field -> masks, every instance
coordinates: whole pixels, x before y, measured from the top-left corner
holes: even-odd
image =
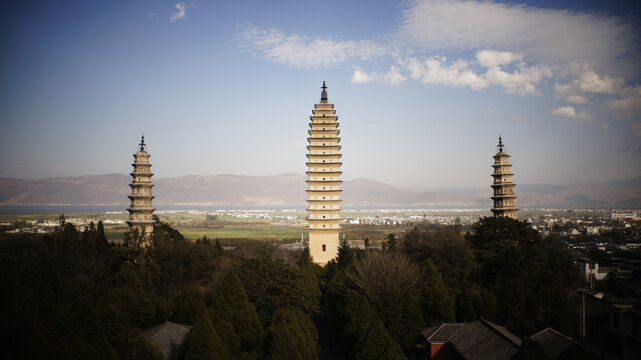
[[[307,239],[306,220],[307,213],[299,210],[232,210],[204,211],[191,210],[187,211],[156,211],[160,220],[168,223],[179,231],[188,239],[194,240],[206,237],[211,240],[219,239],[222,244],[226,246],[243,243],[286,244],[301,241],[301,236]],[[347,220],[358,220],[359,224],[342,224],[341,237],[351,241],[363,240],[367,238],[374,244],[380,243],[390,232],[399,235],[416,224],[427,223],[450,225],[457,223],[466,226],[482,217],[492,215],[488,210],[379,210],[344,210],[340,216]],[[0,237],[7,238],[14,227],[20,227],[24,232],[41,233],[51,231],[57,223],[60,214],[0,214]],[[127,218],[127,212],[113,213],[71,213],[65,214],[66,219],[81,229],[93,222],[103,221],[108,241],[121,242],[128,227],[124,222]],[[601,215],[607,210],[548,210],[524,209],[519,212],[519,219],[545,217],[588,216]]]

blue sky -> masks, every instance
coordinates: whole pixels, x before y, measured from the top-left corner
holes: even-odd
[[[344,180],[366,177],[401,187],[438,188],[468,186],[489,186],[492,158],[500,132],[512,159],[516,183],[569,183],[610,180],[641,176],[641,145],[640,8],[635,2],[576,1],[484,2],[451,0],[383,1],[188,1],[38,1],[6,3],[0,18],[1,70],[0,95],[0,177],[35,178],[128,172],[141,132],[145,133],[156,177],[223,174],[268,175],[305,172],[308,117],[319,98],[321,81],[326,80],[330,101],[335,104],[341,127]]]

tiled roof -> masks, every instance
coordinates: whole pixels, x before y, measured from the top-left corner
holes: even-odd
[[[183,342],[186,335],[192,327],[178,324],[166,321],[166,322],[144,330],[143,333],[153,344],[157,346],[165,359],[170,359],[172,352],[176,351],[178,347]]]
[[[497,325],[481,318],[481,321],[467,323],[445,324],[433,329],[429,328],[424,330],[423,334],[428,342],[447,342],[464,358],[469,360],[484,359],[509,359],[517,353],[521,344],[521,340],[505,328]]]
[[[463,326],[466,324],[462,323],[444,323],[437,327],[429,328],[433,330],[426,334],[424,329],[423,334],[428,341],[432,341],[436,342],[447,341]]]
[[[577,343],[570,338],[562,334],[555,330],[550,328],[547,328],[531,336],[530,335],[530,339],[539,342],[543,348],[545,352],[550,358],[554,359],[558,358],[561,354],[571,346]]]

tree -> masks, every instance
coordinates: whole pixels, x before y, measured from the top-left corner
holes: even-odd
[[[343,238],[340,242],[338,251],[337,260],[338,268],[342,270],[347,269],[348,266],[354,261],[356,257],[354,249],[351,248],[346,240]]]
[[[389,332],[405,351],[411,351],[415,339],[419,333],[423,323],[420,305],[421,280],[423,276],[421,269],[406,256],[400,252],[384,253],[377,252],[368,254],[354,264],[347,273],[348,278],[360,292],[364,294],[380,316],[385,326]]]
[[[238,354],[242,351],[249,353],[254,352],[259,346],[263,335],[263,331],[258,314],[253,304],[249,302],[249,299],[242,283],[233,269],[229,269],[225,274],[221,284],[213,296],[211,312],[214,326],[221,338],[232,354]]]
[[[396,239],[394,234],[392,233],[391,233],[386,236],[386,249],[389,250],[395,250],[396,248]]]
[[[552,326],[565,329],[562,325],[563,311],[568,305],[570,292],[578,286],[577,270],[566,250],[557,243],[546,241],[526,222],[502,217],[483,218],[474,226],[473,231],[467,236],[478,263],[481,287],[492,291],[497,297],[497,321],[506,324],[509,329],[517,335],[524,336],[544,326]]]
[[[442,276],[445,283],[457,291],[467,287],[471,275],[475,268],[474,258],[464,238],[458,233],[454,231],[446,229],[441,229],[429,231],[423,231],[415,228],[405,234],[402,248],[404,252],[418,263],[423,263],[430,258]]]
[[[321,303],[322,293],[319,287],[319,278],[317,275],[318,265],[314,264],[309,253],[309,249],[305,248],[301,254],[301,256],[297,262],[303,281],[303,288],[306,298],[310,299],[310,303],[312,304],[311,315],[317,315],[321,308]]]
[[[255,305],[262,323],[266,328],[273,315],[278,309],[289,306],[295,307],[309,314],[313,314],[317,300],[306,294],[303,279],[300,271],[286,263],[281,259],[274,259],[266,257],[255,258],[243,260],[238,270],[238,274],[246,290],[251,302]]]
[[[97,227],[97,239],[98,243],[103,244],[107,244],[107,242],[108,242],[105,234],[104,227],[102,220],[99,220]]]
[[[231,357],[212,324],[209,314],[203,303],[198,308],[195,322],[187,337],[186,341],[185,360],[230,359]]]
[[[306,314],[296,308],[289,307],[283,308],[276,312],[267,331],[262,359],[271,360],[319,359],[318,336],[315,325]]]
[[[439,272],[431,259],[427,259],[425,263],[424,278],[422,290],[423,295],[422,300],[423,317],[427,325],[434,325],[455,320],[454,304],[453,297],[450,293],[450,291],[443,281]]]
[[[114,286],[111,290],[109,298],[111,303],[115,304],[118,308],[123,309],[128,312],[129,321],[137,327],[145,327],[153,324],[155,311],[154,303],[150,300],[146,290],[138,274],[131,263],[123,263],[120,268],[114,279]]]
[[[354,359],[370,360],[379,359],[406,359],[399,345],[390,335],[378,315],[373,309],[365,297],[352,290],[348,292],[345,297],[341,315],[346,324],[343,333],[344,343],[348,348],[349,358]]]
[[[474,321],[478,320],[482,317],[492,319],[495,317],[496,309],[496,298],[493,292],[486,289],[481,288],[478,284],[474,283],[457,294],[455,302],[456,319],[460,322],[469,321]]]

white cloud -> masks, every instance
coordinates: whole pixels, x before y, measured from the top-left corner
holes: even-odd
[[[526,67],[524,66],[519,69],[511,73],[505,71],[497,67],[493,67],[487,70],[485,77],[489,85],[496,85],[500,86],[508,93],[513,94],[517,93],[521,95],[534,94],[538,94],[539,92],[536,88],[536,84],[540,83],[544,78],[553,76],[550,69],[544,66],[538,66]]]
[[[619,97],[611,100],[607,103],[609,108],[626,117],[636,119],[641,119],[641,85],[637,85],[633,87],[627,87],[622,90]]]
[[[624,88],[625,80],[620,77],[602,76],[595,72],[588,64],[575,62],[569,65],[569,77],[574,79],[564,84],[556,82],[553,87],[556,99],[564,99],[569,102],[580,104],[585,104],[589,102],[584,94],[597,94],[614,95],[620,93]]]
[[[589,100],[583,96],[579,95],[569,95],[566,100],[569,102],[575,103],[578,104],[585,104],[589,102]]]
[[[493,85],[501,87],[506,93],[523,95],[539,93],[536,87],[543,79],[552,76],[552,72],[548,67],[540,65],[528,67],[521,63],[512,71],[505,70],[499,65],[505,65],[522,58],[520,55],[514,53],[484,50],[477,53],[477,59],[486,67],[485,74],[481,71],[475,72],[470,63],[463,59],[456,60],[448,64],[446,57],[431,57],[426,60],[420,60],[416,58],[409,58],[402,62],[409,72],[411,77],[426,84],[435,84],[468,87],[477,91]]]
[[[383,83],[393,85],[397,85],[401,83],[407,79],[405,76],[400,73],[400,69],[396,66],[392,65],[389,72],[383,75],[382,79]]]
[[[275,62],[301,68],[315,68],[332,66],[354,58],[363,61],[372,59],[383,55],[387,52],[385,48],[369,40],[354,41],[332,40],[321,38],[314,38],[292,34],[288,34],[274,29],[264,30],[253,27],[247,27],[237,35],[243,43],[242,47],[250,48],[256,51],[267,59]]]
[[[488,86],[487,82],[480,76],[476,74],[469,68],[469,64],[463,59],[453,62],[449,65],[446,64],[447,59],[444,57],[431,57],[426,60],[422,61],[415,58],[408,58],[404,63],[406,67],[410,72],[410,75],[413,79],[418,80],[425,84],[439,84],[444,85],[469,87],[475,90],[479,90]]]
[[[174,22],[178,20],[186,17],[186,10],[188,6],[188,5],[183,2],[180,2],[175,5],[175,7],[177,10],[176,12],[172,14],[170,18],[170,22]]]
[[[562,107],[552,110],[550,114],[564,116],[566,117],[573,118],[577,116],[575,108],[571,106],[564,106],[566,107]]]
[[[637,53],[638,33],[633,25],[622,18],[601,13],[591,13],[568,10],[545,9],[521,4],[498,3],[491,1],[439,0],[416,0],[404,11],[401,29],[398,33],[398,38],[406,40],[409,46],[421,46],[430,50],[498,48],[527,54],[537,60],[551,65],[566,64],[577,59],[586,59],[600,71],[605,69],[622,72],[638,72],[638,64],[634,58]]]
[[[523,55],[518,53],[498,51],[492,50],[481,50],[476,53],[476,56],[480,64],[485,67],[493,67],[510,64],[516,61],[519,61],[523,59]]]
[[[615,94],[620,88],[623,83],[624,82],[622,78],[614,78],[607,76],[601,78],[596,72],[592,71],[585,71],[577,81],[580,89],[585,92],[590,93]]]
[[[369,74],[361,69],[360,67],[354,66],[354,72],[351,79],[351,82],[356,83],[368,83],[374,81],[375,81],[375,76]]]
[[[563,106],[565,107],[560,107],[549,112],[554,115],[562,116],[573,119],[574,121],[579,123],[592,120],[592,116],[586,112],[582,112],[578,113],[573,106]]]
[[[385,84],[394,85],[398,85],[408,79],[402,74],[397,66],[392,65],[387,73],[383,74],[377,74],[375,71],[369,74],[357,66],[354,66],[354,72],[351,79],[351,82],[356,83],[368,83],[373,81],[377,81],[381,82]]]

